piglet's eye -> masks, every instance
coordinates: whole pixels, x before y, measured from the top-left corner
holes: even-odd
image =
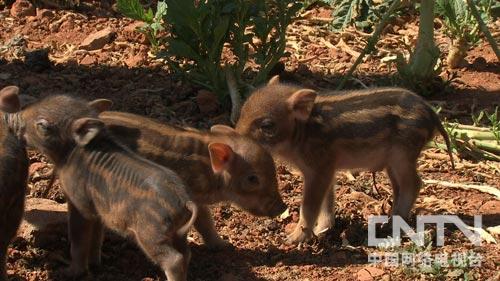
[[[261,130],[263,130],[265,132],[271,132],[273,131],[275,127],[275,123],[271,120],[269,119],[265,119],[261,122],[260,126]]]
[[[251,184],[255,185],[259,184],[259,178],[255,175],[251,175],[247,177],[248,182]]]
[[[35,122],[35,126],[38,133],[44,136],[48,135],[50,131],[50,126],[48,121],[44,119],[40,119]]]

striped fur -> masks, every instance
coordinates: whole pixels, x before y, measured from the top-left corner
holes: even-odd
[[[63,188],[69,202],[69,225],[72,259],[71,272],[74,276],[84,274],[88,269],[88,262],[100,264],[100,250],[103,224],[120,234],[134,238],[149,257],[164,269],[169,280],[185,280],[190,254],[186,238],[186,230],[194,220],[197,212],[196,207],[191,202],[182,181],[173,171],[146,160],[118,143],[107,131],[101,121],[97,120],[98,112],[86,102],[66,96],[52,96],[30,106],[22,112],[22,117],[25,122],[25,136],[28,144],[47,154],[54,163]]]
[[[9,114],[1,112],[4,108],[4,102],[3,98],[6,93],[5,88],[0,91],[0,280],[6,281],[7,277],[5,265],[7,257],[7,248],[11,241],[14,237],[21,222],[23,213],[28,171],[28,160],[26,150],[23,142],[17,137],[16,130],[17,128],[16,123],[12,122],[14,114]],[[17,100],[17,89],[12,98]]]
[[[286,208],[278,191],[274,162],[268,152],[255,142],[250,139],[231,132],[225,133],[203,132],[188,128],[183,128],[163,124],[148,118],[128,113],[118,112],[103,112],[98,116],[106,125],[108,130],[122,143],[142,156],[161,165],[174,170],[184,180],[193,200],[200,206],[200,214],[195,226],[202,236],[208,247],[218,248],[226,244],[216,232],[210,211],[207,205],[227,201],[232,202],[255,215],[274,217],[283,212]],[[217,174],[212,170],[208,146],[211,143],[224,143],[229,145],[237,156],[230,168],[225,173]],[[260,184],[256,187],[250,186],[246,181],[249,176],[257,176]]]
[[[291,85],[281,84],[275,79],[266,86],[255,91],[243,106],[240,117],[236,127],[237,131],[250,136],[266,146],[275,154],[288,160],[303,171],[305,184],[299,224],[289,238],[291,242],[297,243],[309,239],[313,231],[317,233],[331,227],[334,216],[332,212],[334,195],[330,185],[336,170],[343,169],[363,169],[371,171],[386,170],[390,177],[394,192],[393,214],[408,217],[422,183],[416,172],[416,161],[424,145],[431,140],[436,133],[440,133],[445,139],[449,148],[449,139],[438,118],[429,105],[420,97],[407,90],[399,88],[378,88],[354,91],[318,93]]]

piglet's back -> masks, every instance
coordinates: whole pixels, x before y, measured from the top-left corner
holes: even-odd
[[[323,122],[329,128],[326,132],[330,134],[329,138],[367,138],[374,137],[388,130],[393,132],[392,136],[396,138],[402,134],[414,134],[425,142],[432,137],[439,121],[432,109],[422,98],[405,89],[399,88],[378,88],[346,92],[334,92],[318,96],[310,117],[317,122]]]
[[[66,177],[63,181],[75,178],[85,179],[84,175],[79,178],[78,173],[88,173],[80,170],[81,163],[87,168],[91,179],[88,191],[96,201],[94,204],[101,216],[110,223],[115,223],[113,217],[116,212],[110,203],[103,199],[100,203],[100,198],[112,198],[112,202],[122,202],[124,207],[122,215],[130,218],[132,224],[142,223],[134,220],[137,209],[146,206],[160,212],[167,212],[160,215],[158,219],[170,218],[170,222],[157,221],[158,224],[173,223],[185,221],[189,218],[189,213],[185,213],[185,205],[189,198],[182,181],[173,171],[158,165],[139,156],[117,143],[113,138],[107,136],[96,140],[83,148],[76,148],[67,162],[71,164],[60,171],[61,176]],[[114,227],[121,228],[120,224]]]

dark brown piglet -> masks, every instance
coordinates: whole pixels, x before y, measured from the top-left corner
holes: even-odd
[[[20,106],[19,102],[18,93],[19,89],[13,85],[0,90],[0,281],[7,280],[6,269],[7,247],[15,235],[20,224],[23,215],[28,169],[28,159],[24,143],[18,138],[18,134],[19,125],[16,114],[8,114],[18,111]]]
[[[334,178],[336,169],[364,169],[370,171],[386,170],[393,188],[393,215],[408,217],[421,187],[421,181],[416,168],[417,159],[424,145],[431,140],[437,131],[445,138],[449,150],[449,139],[436,114],[428,104],[420,97],[407,90],[399,88],[378,88],[347,92],[335,92],[318,95],[315,91],[281,83],[274,77],[267,85],[257,90],[251,95],[242,108],[236,130],[257,140],[266,146],[274,153],[288,160],[299,168],[303,174],[304,180],[303,198],[299,222],[296,228],[289,237],[289,242],[298,243],[309,239],[313,233],[319,233],[331,227],[333,222],[334,194],[331,184]]]
[[[69,234],[71,245],[71,274],[78,276],[84,274],[88,268],[88,264],[99,264],[104,225],[122,235],[132,237],[150,258],[162,267],[169,280],[186,280],[190,251],[186,239],[189,228],[195,221],[197,210],[196,204],[190,201],[182,180],[172,171],[140,157],[115,141],[107,131],[103,122],[96,118],[105,101],[95,101],[91,103],[67,96],[52,96],[30,106],[22,111],[22,118],[26,124],[24,134],[28,144],[46,154],[54,163],[64,191],[69,201]]]
[[[177,172],[185,182],[191,196],[199,207],[199,215],[195,223],[195,228],[199,231],[208,247],[215,248],[221,248],[227,244],[216,232],[211,214],[208,205],[224,201],[232,202],[253,215],[275,217],[287,209],[279,194],[274,163],[270,154],[256,142],[237,133],[230,127],[219,125],[212,127],[212,132],[203,132],[189,128],[183,128],[163,124],[148,118],[128,113],[110,112],[102,112],[99,117],[106,125],[108,130],[122,143],[144,157]]]

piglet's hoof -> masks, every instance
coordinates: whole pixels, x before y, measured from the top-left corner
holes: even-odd
[[[291,234],[288,235],[287,240],[287,244],[293,245],[309,241],[312,237],[313,236],[313,232],[309,229],[299,225],[297,225]]]
[[[325,218],[318,220],[318,222],[315,226],[313,230],[314,235],[321,237],[323,235],[331,229],[332,229],[334,224],[334,220],[332,217],[329,217]]]
[[[225,240],[221,238],[218,239],[214,241],[206,242],[206,246],[209,250],[214,251],[221,251],[228,250],[233,248],[233,246],[230,242]]]

